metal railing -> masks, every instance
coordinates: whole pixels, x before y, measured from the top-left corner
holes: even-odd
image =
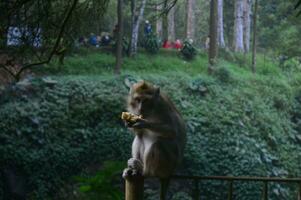
[[[244,177],[222,176],[194,176],[176,175],[171,177],[173,179],[188,180],[193,180],[193,199],[198,200],[201,198],[200,190],[199,189],[199,185],[200,181],[207,180],[213,180],[228,181],[228,195],[227,200],[232,200],[234,191],[233,186],[235,182],[262,182],[263,184],[262,196],[261,200],[268,200],[269,182],[283,183],[296,184],[298,187],[298,194],[295,200],[301,200],[301,178],[289,178],[267,177]],[[134,178],[126,179],[125,192],[126,197],[125,200],[143,200],[143,189],[144,181],[143,177],[136,177]]]
[[[243,177],[221,176],[193,176],[177,175],[172,177],[174,179],[182,179],[186,180],[188,179],[193,181],[194,189],[193,196],[195,200],[199,200],[200,198],[199,186],[199,182],[203,180],[217,180],[226,181],[229,183],[228,190],[228,200],[232,200],[233,198],[233,193],[234,191],[233,186],[234,182],[262,182],[263,184],[262,200],[268,200],[268,183],[270,182],[285,183],[296,184],[298,187],[298,195],[295,200],[301,200],[301,178],[289,178],[267,177]]]

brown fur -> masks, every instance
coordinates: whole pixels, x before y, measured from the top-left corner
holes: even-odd
[[[160,92],[160,89],[144,81],[142,81],[133,85],[128,96],[128,111],[137,115],[142,115],[143,120],[143,124],[138,128],[133,125],[132,130],[136,135],[132,147],[132,161],[141,163],[143,169],[142,171],[143,175],[147,177],[151,176],[160,178],[162,180],[168,179],[172,174],[182,159],[186,138],[185,124],[180,114],[174,105],[167,96]]]

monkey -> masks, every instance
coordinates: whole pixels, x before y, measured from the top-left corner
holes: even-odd
[[[184,120],[175,106],[172,102],[164,93],[160,92],[160,88],[144,81],[141,81],[131,86],[127,101],[127,108],[128,112],[143,117],[138,118],[135,122],[125,121],[127,127],[134,133],[135,137],[132,146],[132,158],[128,160],[128,168],[124,169],[123,176],[125,179],[130,176],[140,174],[144,177],[155,177],[160,179],[160,200],[165,200],[170,178],[173,173],[182,160],[186,139],[186,132]]]

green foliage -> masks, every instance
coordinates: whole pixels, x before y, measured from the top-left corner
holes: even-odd
[[[8,95],[1,95],[0,118],[0,126],[2,131],[0,137],[1,142],[0,149],[1,156],[0,163],[1,169],[4,167],[14,165],[22,169],[28,175],[28,183],[29,187],[34,189],[32,195],[39,199],[44,199],[53,192],[66,180],[71,176],[80,173],[81,170],[90,165],[108,160],[122,160],[129,157],[131,136],[123,126],[119,118],[121,111],[125,109],[122,100],[126,92],[126,88],[117,86],[121,81],[103,80],[99,82],[92,78],[86,79],[69,77],[59,79],[57,83],[53,85],[49,85],[40,79],[36,79],[29,81],[29,85],[25,87],[21,86],[14,87],[7,91]],[[111,96],[112,92],[117,95]],[[119,148],[123,145],[124,149]],[[14,122],[18,122],[17,126]]]
[[[282,69],[285,71],[290,71],[294,72],[299,71],[301,70],[301,65],[300,60],[299,60],[296,58],[290,58],[292,59],[285,60],[283,64],[282,66],[281,64]]]
[[[143,45],[145,49],[148,53],[154,54],[158,53],[160,46],[159,41],[157,37],[158,36],[154,34],[150,34],[146,36],[145,36],[144,40],[144,44]]]
[[[172,200],[192,200],[192,199],[189,194],[188,194],[184,192],[178,192],[174,194],[172,198]]]
[[[33,189],[31,196],[36,199],[45,199],[51,196],[74,175],[79,175],[84,168],[108,160],[125,160],[130,157],[131,136],[119,118],[121,113],[125,108],[125,96],[128,91],[126,86],[127,80],[145,79],[158,85],[171,97],[183,115],[187,124],[188,140],[182,174],[209,175],[293,176],[300,176],[301,168],[299,164],[301,150],[299,133],[301,129],[300,96],[299,92],[301,81],[299,71],[284,73],[267,58],[266,62],[259,54],[258,61],[258,74],[252,74],[249,69],[239,67],[229,62],[222,60],[218,63],[219,67],[213,76],[209,76],[202,72],[207,70],[207,58],[198,56],[190,62],[186,62],[175,56],[175,52],[162,51],[162,55],[139,54],[133,59],[124,58],[124,71],[128,74],[117,77],[111,75],[114,64],[114,56],[110,54],[91,53],[83,57],[67,57],[65,67],[60,71],[50,71],[53,66],[47,66],[35,73],[59,73],[59,76],[52,76],[47,79],[43,78],[30,79],[6,89],[0,96],[0,139],[1,143],[0,148],[0,169],[6,166],[15,165],[23,170],[28,178],[28,186]],[[201,193],[208,199],[223,198],[228,185],[214,181],[201,184]],[[259,196],[261,186],[257,184],[243,184],[235,187],[237,199],[251,200]],[[271,199],[289,199],[296,189],[276,184],[271,186]],[[172,195],[184,188],[171,187]],[[151,191],[148,198],[154,197]]]
[[[182,49],[180,50],[181,54],[184,58],[184,59],[188,60],[192,60],[196,56],[197,52],[196,48],[190,43],[192,42],[190,42],[186,40],[187,41],[184,41]]]
[[[296,17],[297,13],[294,9],[294,1],[268,0],[259,2],[260,11],[259,14],[259,20],[258,29],[259,27],[258,35],[259,43],[261,48],[265,49],[265,51],[269,49],[279,53],[281,55],[285,55],[291,57],[295,57],[300,55],[300,35],[301,31],[300,26],[300,18]]]
[[[123,199],[122,192],[117,188],[113,186],[113,182],[116,175],[120,175],[122,171],[125,167],[124,163],[114,162],[107,162],[109,161],[105,162],[102,169],[93,176],[91,177],[75,177],[76,181],[80,184],[79,189],[79,191],[85,194],[85,198],[87,198],[91,200],[103,199],[110,200],[121,200]]]
[[[232,80],[232,76],[230,71],[228,69],[224,67],[221,67],[217,69],[214,73],[214,74],[218,79],[219,80],[224,83],[227,83],[231,81]]]
[[[9,95],[1,95],[0,120],[0,127],[2,131],[0,138],[4,143],[0,146],[1,162],[1,167],[13,163],[24,169],[29,176],[29,186],[34,189],[33,194],[37,199],[44,199],[71,176],[78,174],[80,170],[94,163],[106,160],[126,160],[130,155],[130,145],[132,138],[119,119],[120,113],[125,109],[124,98],[127,92],[125,84],[125,75],[118,78],[111,76],[71,76],[61,77],[51,77],[56,82],[53,86],[39,79],[33,79],[25,89],[23,85],[5,92]],[[132,77],[136,79],[146,79],[160,86],[171,98],[182,112],[187,124],[188,136],[188,142],[182,172],[186,174],[205,175],[228,175],[275,176],[299,176],[301,169],[299,163],[301,151],[296,127],[300,127],[298,117],[301,113],[295,113],[296,121],[291,121],[291,114],[295,107],[300,105],[295,102],[291,86],[276,80],[260,78],[242,80],[227,81],[235,78],[224,69],[219,73],[228,75],[219,75],[215,77],[210,77],[203,75],[193,78],[180,73],[173,77],[145,75]],[[208,198],[221,198],[225,193],[219,191],[227,191],[227,185],[214,182],[209,182],[201,186],[201,193]],[[260,193],[260,185],[253,184],[242,185],[236,187],[238,199],[250,200]],[[271,185],[271,197],[278,197],[284,199],[290,199],[291,189],[282,185]],[[91,188],[98,188],[97,184],[92,187],[93,183],[105,174],[113,174],[109,166],[110,173],[105,169],[94,177],[86,179],[83,189],[91,190],[91,195],[100,190]],[[222,84],[225,80],[228,84]]]

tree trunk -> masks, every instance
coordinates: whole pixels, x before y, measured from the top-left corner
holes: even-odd
[[[131,35],[130,50],[129,55],[132,56],[136,54],[137,52],[137,47],[139,32],[139,28],[141,21],[143,17],[146,1],[147,0],[142,0],[141,5],[139,11],[137,11],[136,4],[136,0],[131,0],[131,4],[132,20],[132,30]],[[137,14],[138,12],[138,16]]]
[[[162,35],[163,39],[162,37],[163,41],[169,40],[168,39],[168,8],[167,6],[168,0],[165,0],[164,3],[163,10],[164,8],[162,18],[163,18],[162,22],[163,30]]]
[[[258,0],[255,0],[254,10],[253,21],[253,38],[252,55],[252,72],[255,73],[256,71],[256,54],[257,38],[257,16],[258,4]]]
[[[162,22],[162,18],[163,17],[159,16],[156,21],[156,33],[160,39],[161,37],[162,39],[162,33],[163,35],[162,30],[162,24],[163,26]],[[159,15],[162,11],[162,5],[157,5],[156,8],[157,14]],[[159,3],[161,2],[156,2]]]
[[[250,38],[251,16],[251,0],[244,0],[244,49],[245,53],[249,52],[250,48]]]
[[[243,31],[243,6],[244,0],[236,0],[235,5],[235,9],[234,13],[235,17],[234,28],[234,34],[233,43],[234,51],[237,52],[244,52],[244,48]]]
[[[195,30],[195,15],[194,11],[195,9],[195,0],[187,0],[186,17],[187,22],[186,23],[186,38],[194,40]]]
[[[217,30],[218,34],[218,46],[221,48],[225,48],[226,44],[225,46],[224,33],[224,29],[223,25],[224,27],[223,18],[223,0],[218,0],[217,5],[218,3],[218,32]]]
[[[173,9],[172,7],[168,14],[168,40],[173,41],[175,41],[175,16],[174,18],[175,10],[175,6],[173,6]]]
[[[122,63],[122,49],[123,29],[123,15],[122,11],[123,7],[123,0],[118,0],[117,6],[118,22],[118,33],[117,40],[116,57],[115,74],[120,74],[120,70]]]
[[[208,72],[211,73],[212,73],[214,65],[216,64],[217,52],[217,29],[218,31],[217,22],[218,22],[217,15],[217,0],[211,0],[210,7],[210,36],[209,55],[209,65]]]

